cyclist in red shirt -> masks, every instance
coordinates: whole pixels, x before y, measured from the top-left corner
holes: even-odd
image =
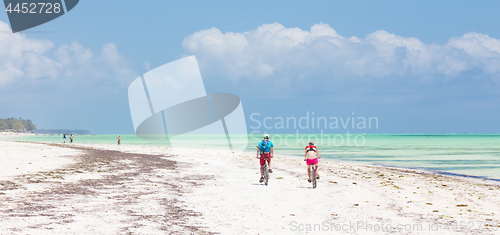
[[[316,179],[319,179],[318,168],[319,168],[318,159],[322,158],[321,157],[316,147],[312,141],[310,141],[308,146],[305,147],[305,157],[304,161],[306,161],[307,165],[308,179],[309,177],[308,182],[311,182],[311,164],[313,164],[313,162],[316,166]],[[316,153],[317,155],[319,157],[316,157]]]

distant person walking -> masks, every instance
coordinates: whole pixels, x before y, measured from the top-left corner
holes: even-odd
[[[118,145],[120,145],[121,138],[119,134],[118,137]]]
[[[66,139],[66,134],[64,132],[63,137],[63,143],[65,143]]]
[[[311,182],[311,164],[315,164],[316,166],[316,179],[319,179],[320,177],[318,173],[318,167],[319,167],[318,163],[318,159],[322,158],[321,157],[316,147],[312,141],[310,141],[308,146],[305,147],[305,157],[304,161],[306,161],[307,165],[308,179],[309,177],[308,182]],[[317,158],[316,156],[317,153]]]
[[[70,134],[70,143],[73,143],[73,136],[74,135]]]

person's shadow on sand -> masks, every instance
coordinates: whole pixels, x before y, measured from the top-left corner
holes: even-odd
[[[253,183],[250,185],[261,186],[267,186],[263,183]]]

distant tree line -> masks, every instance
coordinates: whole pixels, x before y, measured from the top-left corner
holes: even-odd
[[[80,135],[91,134],[89,130],[78,130],[60,129],[37,129],[35,132],[35,134],[78,134]]]
[[[36,125],[34,125],[30,119],[26,120],[19,118],[19,119],[12,117],[13,118],[1,119],[0,117],[0,131],[11,130],[19,132],[33,131],[36,130]]]

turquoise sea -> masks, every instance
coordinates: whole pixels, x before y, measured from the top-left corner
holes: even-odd
[[[270,135],[275,145],[275,153],[303,157],[303,150],[309,139],[313,140],[318,148],[322,157],[342,161],[349,161],[409,168],[431,170],[446,174],[453,174],[480,177],[489,179],[500,180],[500,134],[391,134],[375,135],[367,134],[358,136],[354,135],[303,135],[288,134]],[[227,146],[226,135],[183,135],[181,143],[182,147],[207,148],[222,148]],[[117,135],[79,135],[75,137],[75,143],[116,144]],[[62,135],[37,135],[33,136],[17,136],[10,138],[13,140],[33,142],[39,142],[62,143]],[[153,141],[140,139],[135,135],[121,135],[122,144],[139,145],[168,146],[168,141]],[[241,136],[240,141],[248,139],[249,144],[245,151],[254,151],[261,136]]]

